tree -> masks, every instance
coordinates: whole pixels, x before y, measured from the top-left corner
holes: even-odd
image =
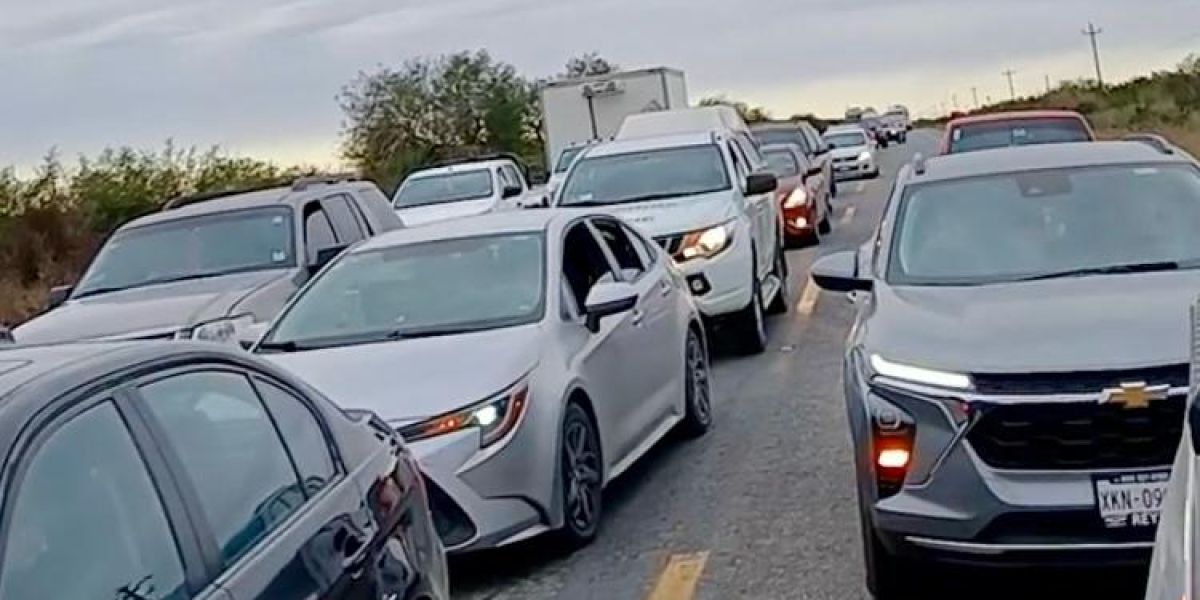
[[[759,106],[752,106],[745,102],[731,100],[724,96],[713,96],[704,98],[699,102],[700,106],[728,106],[734,108],[747,124],[766,122],[771,120],[771,114],[766,108]]]
[[[342,90],[339,100],[345,114],[343,154],[367,176],[388,190],[393,189],[408,172],[431,161],[488,152],[510,152],[529,159],[540,157],[541,145],[535,129],[540,114],[535,85],[519,75],[511,65],[493,60],[486,51],[458,53],[442,57],[413,59],[395,69],[383,67],[372,73],[362,73]]]
[[[590,76],[605,75],[619,71],[619,66],[608,61],[595,52],[589,52],[572,58],[567,61],[564,72],[560,77],[568,79],[576,79]]]

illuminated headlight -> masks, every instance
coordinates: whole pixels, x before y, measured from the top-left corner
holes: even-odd
[[[869,151],[864,151],[856,158],[860,162],[866,162],[871,160],[872,157]]]
[[[472,429],[478,429],[480,433],[480,447],[485,448],[506,437],[517,425],[526,408],[528,400],[528,384],[523,382],[485,401],[460,410],[401,428],[400,432],[406,441],[413,442],[432,438],[450,433]]]
[[[699,258],[710,258],[720,253],[730,246],[733,236],[732,224],[724,224],[703,230],[686,234],[683,239],[681,246],[676,255],[677,260],[684,261]]]
[[[241,315],[234,317],[228,317],[202,323],[188,330],[183,330],[176,338],[225,343],[239,343],[243,334],[251,330],[254,324],[253,315]]]
[[[783,204],[784,208],[796,208],[806,205],[808,201],[808,196],[807,191],[803,188],[797,188],[788,195]]]
[[[870,358],[870,365],[876,374],[904,381],[944,388],[966,390],[972,388],[972,382],[969,375],[938,370],[892,362],[874,353]]]

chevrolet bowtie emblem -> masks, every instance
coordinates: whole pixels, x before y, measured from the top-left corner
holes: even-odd
[[[1147,409],[1153,401],[1166,400],[1169,394],[1170,386],[1166,384],[1150,386],[1143,382],[1123,383],[1117,388],[1106,389],[1102,391],[1099,402],[1103,404],[1120,406],[1126,409]]]

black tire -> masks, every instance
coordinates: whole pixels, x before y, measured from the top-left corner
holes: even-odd
[[[589,544],[596,537],[602,512],[602,464],[599,440],[595,425],[587,412],[578,403],[572,402],[567,405],[564,414],[561,433],[562,437],[559,465],[560,469],[560,491],[564,521],[563,525],[556,533],[558,542],[565,550],[570,551]]]
[[[828,210],[824,215],[822,220],[818,224],[817,229],[821,235],[826,235],[832,232],[832,224],[830,218],[830,214]]]
[[[783,314],[787,312],[789,307],[788,286],[789,269],[785,253],[780,249],[775,252],[776,257],[773,265],[772,274],[779,279],[779,290],[766,309],[766,313],[773,315]]]
[[[688,438],[697,438],[708,432],[712,424],[712,413],[709,357],[702,338],[694,328],[689,327],[685,349],[685,392],[684,396],[685,410],[684,417],[679,426],[681,433]]]
[[[732,341],[738,352],[744,355],[755,355],[763,353],[766,349],[767,344],[766,325],[766,318],[762,303],[761,284],[758,280],[756,273],[752,270],[753,290],[752,297],[748,305],[733,315],[730,319],[730,330]]]
[[[837,198],[838,194],[838,183],[831,180],[829,186],[830,190],[829,197],[832,198]]]

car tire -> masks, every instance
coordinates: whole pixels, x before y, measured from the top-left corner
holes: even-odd
[[[826,235],[832,232],[832,225],[829,211],[826,211],[822,219],[818,224],[817,229],[821,235]]]
[[[914,572],[915,566],[902,561],[890,553],[879,540],[871,525],[864,522],[864,547],[867,588],[875,600],[911,600],[913,591],[908,582],[920,579],[920,575]]]
[[[559,458],[560,478],[560,491],[563,514],[563,525],[556,533],[559,544],[568,552],[589,544],[596,537],[602,512],[602,464],[598,433],[590,415],[577,402],[569,402],[564,412],[561,433],[562,438]]]
[[[772,273],[779,281],[779,288],[775,296],[766,309],[766,313],[772,315],[783,314],[787,312],[789,306],[788,291],[788,285],[789,269],[786,256],[781,247],[775,254],[775,260],[773,264]]]
[[[837,198],[838,194],[838,185],[836,181],[831,181],[829,185],[829,198]]]
[[[731,319],[731,332],[734,344],[739,352],[744,355],[755,355],[763,353],[766,349],[767,343],[765,310],[762,305],[762,298],[761,285],[753,268],[752,270],[752,297],[747,306],[735,313]]]
[[[685,408],[684,417],[679,426],[681,433],[688,438],[697,438],[707,433],[712,424],[711,386],[709,357],[701,336],[693,327],[689,327],[685,345],[684,402]]]

